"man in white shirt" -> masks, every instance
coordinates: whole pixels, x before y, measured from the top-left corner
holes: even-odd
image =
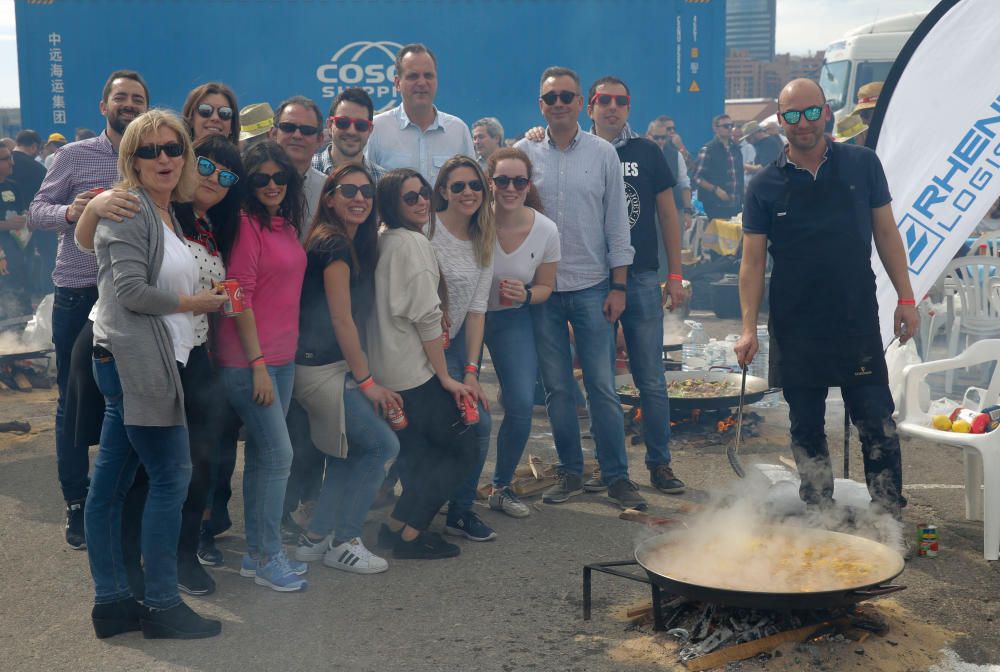
[[[323,115],[315,102],[303,96],[294,96],[282,102],[276,110],[273,127],[269,132],[271,138],[284,148],[293,164],[303,177],[303,190],[306,201],[305,221],[301,223],[301,238],[303,242],[311,229],[313,218],[317,210],[326,175],[312,167],[312,159],[322,143]]]
[[[438,85],[435,55],[423,44],[407,44],[397,53],[395,64],[396,68],[395,85],[402,98],[402,104],[375,116],[373,132],[366,149],[366,158],[388,171],[399,168],[409,168],[419,171],[432,185],[445,161],[458,153],[474,158],[476,154],[468,126],[459,118],[439,110],[433,105]]]

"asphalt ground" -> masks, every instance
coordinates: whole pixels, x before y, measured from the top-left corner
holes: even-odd
[[[304,594],[277,594],[237,575],[242,543],[241,459],[235,480],[234,531],[220,539],[227,566],[213,571],[218,591],[204,599],[184,597],[196,610],[223,620],[222,636],[204,641],[145,641],[138,632],[97,641],[89,623],[92,589],[85,552],[71,550],[63,541],[63,506],[57,484],[53,433],[54,389],[27,393],[0,391],[0,420],[30,420],[33,429],[28,435],[0,434],[0,560],[4,569],[0,597],[0,669],[12,671],[225,670],[487,671],[534,670],[583,671],[672,669],[672,662],[622,654],[622,646],[651,635],[648,626],[636,629],[623,618],[624,610],[649,598],[644,586],[602,575],[594,577],[593,620],[582,621],[581,574],[583,564],[630,558],[636,540],[647,533],[641,525],[618,519],[619,509],[602,494],[585,494],[557,507],[529,498],[533,515],[521,521],[479,508],[500,536],[488,544],[460,541],[462,557],[441,561],[390,561],[390,571],[375,576],[355,576],[314,564]],[[913,622],[946,634],[945,641],[961,660],[978,665],[1000,662],[999,607],[1000,563],[987,563],[982,557],[982,522],[965,521],[962,457],[958,450],[926,443],[906,442],[904,446],[904,482],[921,487],[907,490],[906,531],[912,535],[920,521],[937,523],[942,540],[939,558],[910,560],[899,581],[909,587],[892,598]],[[678,437],[674,444],[674,470],[690,486],[683,496],[668,496],[650,489],[641,444],[628,447],[633,478],[639,483],[654,515],[680,516],[678,501],[701,502],[735,482],[721,442]],[[787,407],[752,408],[764,417],[759,436],[746,439],[743,460],[775,463],[787,456]],[[841,665],[819,645],[801,669],[887,669],[863,655]],[[554,462],[555,454],[543,409],[537,409],[528,452]],[[841,465],[842,405],[830,402],[827,423],[833,463]],[[706,320],[711,335],[721,338],[736,328],[735,321]],[[856,437],[852,444],[851,477],[864,482]],[[364,537],[371,548],[383,510],[371,514]],[[929,669],[938,662],[936,648],[922,663],[905,669]],[[494,379],[486,366],[486,387],[495,393]],[[492,452],[484,474],[492,473]],[[584,440],[590,456],[593,442]]]

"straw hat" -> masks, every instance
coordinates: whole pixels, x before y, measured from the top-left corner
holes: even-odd
[[[845,142],[855,137],[869,129],[858,114],[852,114],[842,118],[837,124],[834,137],[837,142]]]
[[[757,121],[747,121],[742,127],[742,134],[745,136],[749,136],[754,133],[763,130]]]
[[[874,82],[870,82],[860,87],[857,94],[857,103],[852,112],[852,114],[861,110],[874,108],[882,91],[884,84],[881,80]]]
[[[240,110],[240,118],[241,132],[239,138],[241,142],[268,132],[273,126],[273,122],[274,112],[272,108],[267,102],[250,104]]]

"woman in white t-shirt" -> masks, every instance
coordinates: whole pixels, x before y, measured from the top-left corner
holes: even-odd
[[[497,457],[489,503],[491,508],[519,518],[528,516],[531,510],[517,498],[510,486],[514,472],[521,458],[530,432],[538,365],[532,323],[532,312],[527,306],[544,303],[553,291],[560,252],[559,232],[555,223],[541,213],[541,201],[531,182],[532,166],[527,156],[519,149],[503,148],[491,155],[488,164],[488,174],[493,185],[496,237],[493,280],[489,298],[485,337],[500,384],[503,397],[504,415],[497,437]]]
[[[448,333],[450,344],[445,351],[446,361],[450,375],[475,389],[479,398],[485,400],[478,381],[489,292],[493,277],[493,257],[495,234],[486,178],[476,160],[466,156],[457,155],[446,161],[439,171],[432,196],[432,204],[436,214],[426,230],[439,263],[447,295],[443,297],[445,312],[442,326]],[[479,401],[479,420],[474,427],[479,449],[479,457],[475,468],[451,496],[445,529],[446,533],[476,541],[487,541],[495,538],[497,534],[472,511],[480,476],[488,452],[491,432],[491,419],[486,401]]]

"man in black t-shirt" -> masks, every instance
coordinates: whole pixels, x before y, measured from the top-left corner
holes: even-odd
[[[587,111],[594,124],[592,132],[613,144],[618,152],[626,188],[627,208],[635,257],[628,273],[626,308],[620,318],[624,334],[634,384],[639,389],[643,432],[646,448],[646,465],[650,472],[651,484],[661,491],[674,494],[683,493],[685,485],[674,474],[670,465],[669,438],[669,404],[662,366],[663,304],[669,295],[674,308],[682,304],[680,245],[680,227],[672,190],[675,180],[658,145],[638,135],[629,127],[630,97],[627,85],[620,79],[608,76],[597,80],[589,89]],[[661,229],[670,273],[666,287],[661,291],[657,277],[658,259],[657,216]],[[585,489],[594,490],[604,487],[597,478],[584,483]]]

